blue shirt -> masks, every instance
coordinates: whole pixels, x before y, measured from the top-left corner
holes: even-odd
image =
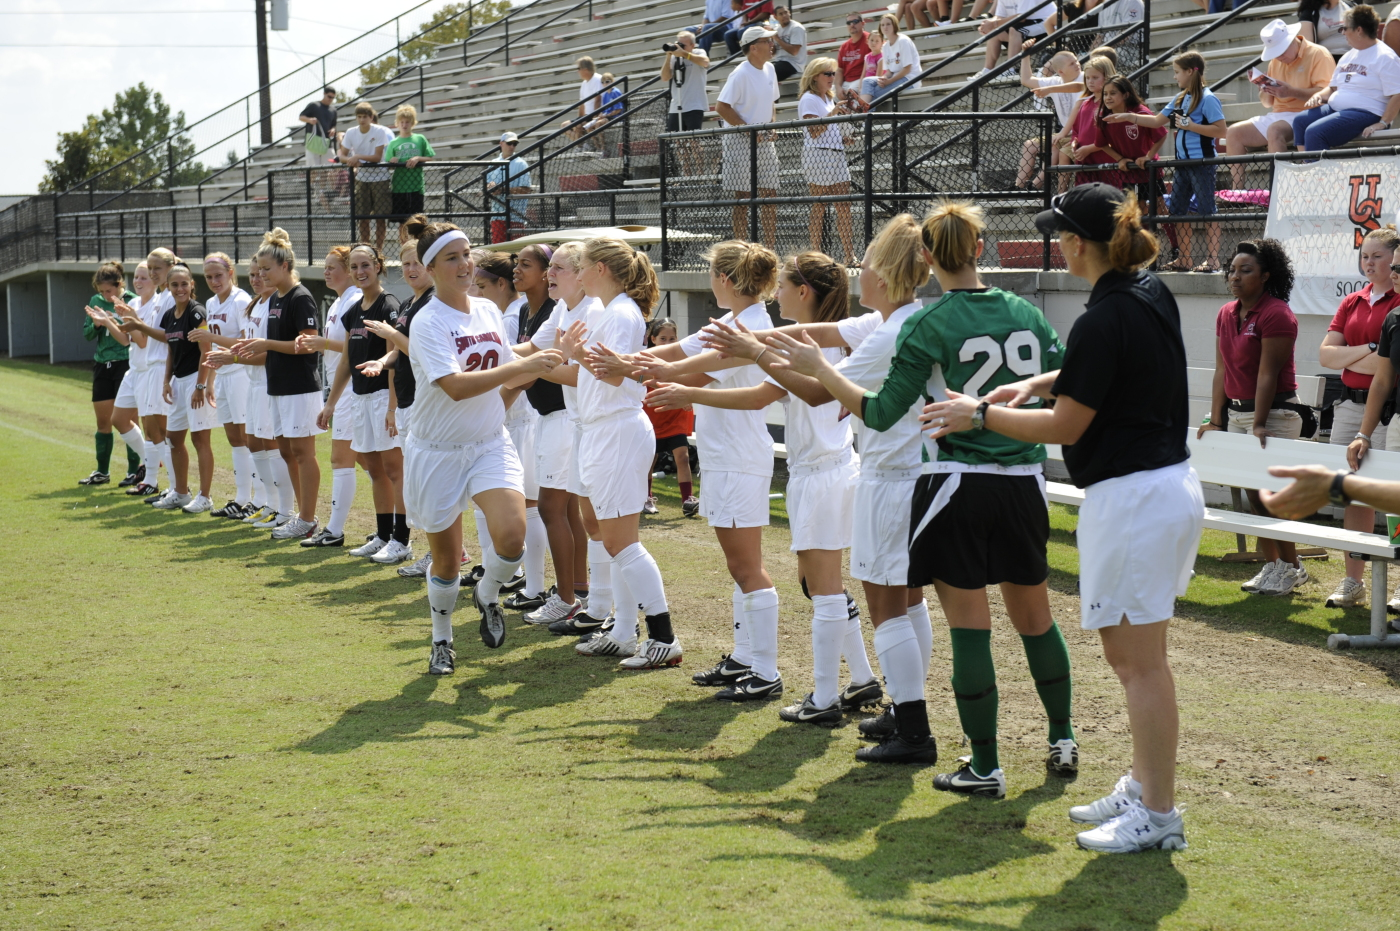
[[[489,171],[486,179],[488,184],[495,184],[502,188],[531,187],[531,181],[527,162],[517,155],[511,159],[508,165],[504,164]],[[510,222],[525,222],[527,201],[511,198],[508,209]],[[491,196],[490,201],[493,206],[504,207],[507,202],[502,198]],[[505,211],[503,210],[494,217],[505,217]],[[507,166],[509,170],[509,183],[507,184]]]
[[[1215,140],[1191,131],[1175,130],[1175,158],[1180,159],[1193,159],[1216,157]],[[1193,102],[1190,94],[1184,95],[1179,112],[1187,114],[1191,122],[1201,124],[1210,124],[1224,118],[1223,109],[1219,99],[1207,88],[1198,107]],[[1162,111],[1162,115],[1169,117],[1169,126],[1175,129],[1175,97]]]
[[[613,88],[604,91],[601,98],[600,108],[603,114],[609,117],[614,117],[622,113],[624,109],[623,105],[619,103],[609,107],[609,103],[616,100],[622,96],[621,91]]]
[[[704,16],[705,20],[711,23],[715,23],[724,20],[733,13],[729,0],[706,0],[705,12]]]

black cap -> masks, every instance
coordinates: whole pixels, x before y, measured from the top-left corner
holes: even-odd
[[[1105,183],[1097,182],[1080,185],[1051,199],[1051,209],[1037,213],[1034,224],[1044,234],[1053,235],[1061,231],[1069,231],[1091,241],[1106,242],[1111,241],[1116,225],[1114,213],[1126,198],[1121,189]]]

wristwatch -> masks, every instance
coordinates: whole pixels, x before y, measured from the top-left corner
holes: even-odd
[[[990,405],[988,401],[982,401],[971,416],[970,423],[972,429],[983,429],[985,421],[985,414]]]
[[[206,389],[206,385],[202,384],[196,384],[194,390],[202,391]]]
[[[1349,473],[1345,470],[1338,470],[1335,474],[1330,486],[1328,495],[1330,503],[1335,506],[1344,507],[1349,506],[1353,500],[1346,494],[1343,487],[1345,479]]]
[[[1378,343],[1374,342],[1367,343],[1369,349],[1373,352],[1378,351]]]

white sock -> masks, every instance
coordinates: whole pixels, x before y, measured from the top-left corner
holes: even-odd
[[[281,514],[293,516],[297,514],[295,495],[288,466],[278,450],[269,450],[267,460],[268,470],[272,476],[277,498],[276,510]]]
[[[357,485],[357,471],[354,467],[333,469],[333,474],[330,518],[326,526],[327,531],[335,536],[343,536],[345,523],[352,507]]]
[[[478,509],[474,509],[474,517],[479,545],[482,552],[480,564],[484,567],[488,565],[491,558],[495,556],[495,550],[490,535],[484,512]]]
[[[613,610],[614,600],[612,587],[611,564],[612,560],[601,541],[590,540],[588,544],[589,585],[588,612],[591,617],[601,620],[607,617]]]
[[[621,643],[636,639],[638,630],[637,617],[637,600],[630,592],[623,568],[616,556],[609,564],[611,580],[611,587],[615,617],[612,638]]]
[[[488,604],[498,603],[501,586],[512,578],[520,565],[523,554],[518,554],[514,558],[504,557],[493,551],[489,555],[483,554],[484,577],[477,583],[481,602]]]
[[[434,643],[444,640],[453,642],[452,617],[460,588],[460,575],[453,573],[451,580],[441,579],[434,575],[430,575],[427,590],[432,619],[432,639]]]
[[[142,434],[138,426],[134,426],[127,432],[119,435],[127,447],[138,455],[144,455],[145,447],[145,442]]]
[[[651,554],[641,543],[637,542],[630,545],[613,558],[614,565],[622,566],[627,582],[627,588],[631,601],[637,603],[644,616],[654,616],[668,611],[663,579],[658,566]]]
[[[545,592],[545,563],[548,552],[548,535],[537,507],[527,507],[524,563],[526,578],[525,593],[530,594],[539,594]]]
[[[875,648],[885,676],[888,691],[895,705],[924,699],[924,681],[923,668],[918,656],[918,640],[907,615],[887,620],[875,629]]]
[[[146,472],[145,483],[152,486],[158,486],[160,462],[160,445],[145,439],[144,444],[144,461]]]
[[[812,597],[814,612],[812,622],[813,677],[814,683],[813,701],[820,708],[827,708],[836,702],[839,696],[839,675],[842,646],[848,622],[848,614],[845,594],[837,595],[817,595]]]
[[[778,646],[779,598],[776,588],[771,587],[744,594],[745,621],[748,628],[753,672],[761,678],[771,681],[778,678],[777,659]]]
[[[251,497],[252,474],[253,470],[251,451],[245,446],[236,446],[231,448],[232,464],[235,480],[235,501],[240,504],[247,504]]]
[[[173,462],[170,443],[168,439],[159,444],[161,461],[165,468],[167,477],[168,486],[173,489],[175,486],[175,474],[173,468]]]
[[[926,600],[922,600],[917,604],[908,608],[908,614],[915,634],[918,639],[923,670],[924,682],[927,678],[931,662],[931,653],[933,634]]]
[[[734,629],[734,648],[730,658],[736,663],[744,665],[751,665],[753,660],[750,644],[750,636],[744,609],[744,594],[738,584],[735,583],[732,596],[733,619]]]
[[[870,664],[863,635],[861,620],[858,612],[852,617],[850,609],[854,602],[848,599],[847,606],[848,619],[844,637],[842,651],[853,683],[864,684],[873,680],[876,676]]]
[[[272,470],[269,456],[276,455],[275,451],[264,450],[253,453],[254,461],[255,478],[253,488],[253,503],[260,507],[274,507],[275,489]]]

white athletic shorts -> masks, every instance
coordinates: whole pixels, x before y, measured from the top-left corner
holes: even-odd
[[[137,393],[137,386],[141,373],[129,369],[124,375],[114,401],[114,408],[139,409]]]
[[[255,437],[266,440],[274,440],[270,397],[266,392],[265,383],[253,382],[250,378],[249,391],[247,397],[245,416],[245,432]]]
[[[582,428],[579,420],[572,420],[571,424],[572,428],[572,438],[570,456],[570,471],[566,489],[569,493],[584,497],[589,497],[588,485],[584,482],[581,470],[580,448],[582,437]]]
[[[792,552],[808,550],[842,550],[850,547],[852,542],[853,504],[859,469],[848,454],[843,460],[835,460],[806,467],[790,467],[786,493]]]
[[[1266,139],[1269,127],[1278,122],[1286,123],[1291,127],[1294,121],[1303,111],[1294,112],[1268,112],[1251,118],[1248,123]]]
[[[804,146],[801,157],[804,174],[809,185],[822,186],[832,186],[851,181],[846,150],[826,147]]]
[[[647,477],[655,452],[655,437],[649,418],[639,409],[634,411],[624,411],[582,427],[579,454],[581,471],[595,515],[600,519],[609,519],[640,513],[647,498]]]
[[[332,441],[353,441],[355,437],[355,426],[357,406],[356,398],[351,387],[348,383],[332,413],[331,424]]]
[[[1087,486],[1076,533],[1080,557],[1080,592],[1082,627],[1089,630],[1119,625],[1125,616],[1131,624],[1151,624],[1172,618],[1175,599],[1186,591],[1193,569],[1204,522],[1204,502],[1199,479],[1188,461],[1170,466],[1109,479]]]
[[[401,449],[409,434],[412,416],[412,406],[406,408],[400,407],[395,410],[395,425],[398,436],[397,437]]]
[[[386,424],[389,402],[389,389],[385,388],[366,395],[353,395],[353,435],[350,448],[357,453],[379,452],[401,448],[401,439],[390,437]],[[340,417],[338,413],[334,417],[338,421]]]
[[[727,528],[740,528],[766,526],[770,523],[770,509],[769,496],[771,485],[771,475],[753,475],[745,473],[707,470],[703,473],[700,492],[700,513],[712,527]]]
[[[505,426],[522,466],[524,494],[528,500],[538,500],[539,486],[537,480],[535,458],[535,446],[538,417],[518,417],[513,420],[507,420]]]
[[[1335,405],[1334,410],[1332,431],[1329,440],[1329,444],[1347,446],[1354,440],[1361,427],[1364,405],[1350,400],[1343,400]],[[1371,435],[1371,449],[1392,450],[1389,442],[1388,425],[1378,422]],[[1397,440],[1400,440],[1400,430],[1397,430]]]
[[[755,193],[750,190],[754,179],[751,169],[750,150],[750,137],[746,134],[726,134],[722,142],[722,190],[726,192],[740,192]],[[758,142],[754,153],[757,159],[757,185],[760,190],[777,190],[779,186],[779,163],[774,141]]]
[[[250,388],[250,381],[245,367],[240,365],[231,365],[220,369],[215,379],[215,388],[218,416],[221,424],[246,424],[248,399]]]
[[[323,407],[323,399],[320,391],[291,395],[269,396],[271,417],[271,428],[275,437],[298,438],[318,435],[323,432],[317,425],[316,421]]]
[[[495,488],[509,488],[523,494],[523,478],[521,466],[513,446],[503,431],[501,435],[471,444],[432,443],[411,435],[404,444],[405,461],[403,482],[406,513],[410,525],[430,533],[440,532],[451,526],[465,510],[472,506],[472,497]]]
[[[534,441],[535,477],[539,487],[568,491],[573,468],[574,438],[577,420],[569,410],[565,409],[542,416],[536,424]]]
[[[140,416],[161,416],[168,417],[170,413],[170,404],[163,399],[164,362],[159,366],[154,366],[138,374],[138,381],[136,385],[137,406]]]
[[[171,431],[187,430],[194,432],[210,430],[219,425],[218,413],[206,402],[198,408],[191,408],[191,399],[195,393],[194,389],[199,377],[199,371],[186,376],[172,379],[171,383],[172,391],[171,411],[167,420],[167,429]]]
[[[850,557],[850,575],[858,580],[884,586],[903,587],[908,586],[909,568],[909,537],[912,502],[921,469],[862,472],[854,489],[852,538]]]

